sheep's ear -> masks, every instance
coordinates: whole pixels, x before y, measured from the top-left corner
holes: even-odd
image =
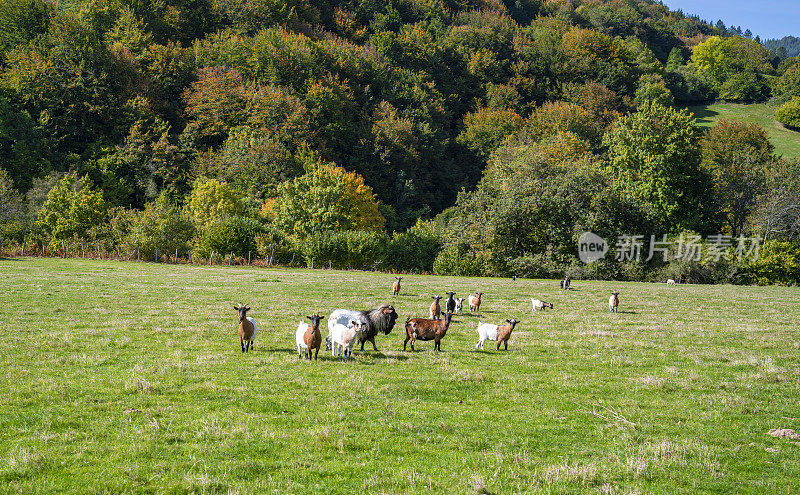
[[[310,320],[313,320],[313,318],[314,317],[310,316],[305,317]]]
[[[236,305],[234,305],[233,308],[238,311],[239,307]]]

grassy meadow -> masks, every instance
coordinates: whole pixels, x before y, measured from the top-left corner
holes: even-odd
[[[800,440],[768,436],[770,428],[800,428],[800,293],[797,288],[709,286],[573,281],[574,290],[561,292],[556,281],[406,276],[399,296],[391,296],[392,275],[377,273],[215,266],[164,265],[105,261],[20,258],[0,260],[0,493],[603,493],[786,493],[800,493]],[[325,315],[340,307],[363,309],[385,302],[393,304],[402,317],[389,336],[377,336],[378,352],[354,352],[355,359],[346,363],[322,351],[318,362],[299,361],[293,344],[297,322],[318,309]],[[402,352],[403,323],[408,316],[425,315],[433,294],[454,290],[458,296],[483,290],[483,321],[521,320],[506,351],[475,351],[477,317],[468,312],[455,318],[437,354],[431,342],[419,342],[417,353]],[[249,303],[258,326],[254,353],[240,353],[235,302]],[[556,309],[532,314],[531,296],[554,303]],[[620,314],[608,313],[608,294],[620,289]]]
[[[775,149],[775,153],[790,159],[800,159],[800,133],[786,128],[779,122],[775,118],[776,107],[767,103],[757,104],[743,104],[719,102],[707,105],[689,106],[688,110],[693,113],[700,127],[711,127],[719,120],[723,118],[731,120],[758,124],[765,129],[769,138]]]

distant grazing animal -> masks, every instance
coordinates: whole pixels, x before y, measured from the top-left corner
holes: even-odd
[[[401,283],[400,283],[403,277],[395,277],[396,281],[393,284],[393,295],[398,295],[401,287]]]
[[[348,327],[337,322],[330,331],[329,337],[332,342],[332,356],[336,355],[338,349],[338,355],[343,357],[345,360],[352,357],[352,348],[357,338],[363,331],[363,325],[361,321],[356,320],[352,320]]]
[[[497,341],[497,350],[499,350],[502,342],[505,346],[505,350],[508,350],[508,341],[515,326],[515,325],[519,323],[516,319],[510,319],[503,325],[495,325],[487,323],[483,323],[479,322],[477,329],[478,335],[478,340],[476,344],[476,349],[484,350],[484,342],[487,340]]]
[[[668,285],[676,285],[676,283],[674,279],[668,279],[666,283]]]
[[[570,288],[571,279],[568,275],[564,275],[566,276],[560,281],[560,288],[565,290]]]
[[[319,325],[320,320],[324,318],[318,312],[313,315],[307,317],[311,322],[311,324],[300,322],[296,332],[296,341],[298,352],[300,358],[306,357],[311,361],[311,351],[315,349],[314,358],[316,360],[320,349],[322,340]]]
[[[441,309],[439,301],[443,296],[431,296],[434,300],[429,309],[429,319],[439,319],[441,315]]]
[[[434,340],[434,350],[441,351],[441,341],[446,333],[452,318],[453,313],[449,311],[445,313],[443,320],[438,320],[418,318],[408,319],[405,324],[406,336],[404,343],[404,352],[410,339],[411,343],[411,351],[414,352],[414,343],[418,340],[427,341]]]
[[[619,292],[615,291],[614,291],[609,299],[609,307],[610,311],[615,313],[618,312],[619,300]]]
[[[531,299],[533,309],[534,311],[539,310],[544,310],[547,308],[553,309],[553,304],[549,303],[536,299]]]
[[[481,296],[485,293],[478,292],[474,295],[470,295],[468,300],[469,304],[469,310],[478,312],[481,304]]]
[[[257,331],[254,319],[246,316],[247,311],[252,309],[243,304],[239,304],[233,308],[238,311],[239,317],[239,324],[238,333],[240,340],[242,354],[253,348],[253,341]]]
[[[455,314],[461,314],[463,309],[463,304],[464,298],[457,298],[456,301],[455,310]]]
[[[456,302],[454,298],[453,299],[454,293],[455,292],[447,292],[448,296],[445,307],[445,310],[449,312],[455,312]]]
[[[381,332],[388,335],[394,326],[398,316],[392,305],[382,305],[373,309],[363,311],[342,309],[338,309],[329,316],[328,326],[330,331],[337,322],[346,326],[349,322],[355,320],[361,322],[363,326],[363,331],[358,337],[363,352],[364,348],[364,343],[368,341],[372,343],[374,350],[377,351],[375,343],[375,336]],[[330,337],[330,333],[326,339],[326,349],[331,349]]]

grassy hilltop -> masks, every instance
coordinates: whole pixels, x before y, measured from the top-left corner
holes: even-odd
[[[776,427],[800,429],[800,331],[797,326],[800,304],[797,288],[669,285],[576,281],[575,290],[560,292],[556,281],[407,276],[400,296],[390,296],[391,276],[378,273],[162,265],[52,259],[0,259],[0,492],[12,493],[640,493],[797,493],[800,489],[800,440],[774,439],[766,433]],[[335,307],[366,308],[384,302],[394,304],[402,318],[389,336],[378,336],[379,353],[357,351],[348,364],[321,353],[319,362],[298,361],[293,336],[298,321],[317,309],[327,316]],[[497,322],[513,316],[521,321],[506,352],[474,351],[477,317],[468,313],[455,318],[438,354],[429,343],[420,343],[418,353],[402,352],[402,324],[407,316],[424,315],[433,295],[451,289],[460,296],[476,290],[484,291],[483,320]],[[233,304],[248,302],[259,327],[254,353],[240,354]],[[529,300],[532,295],[553,303],[555,310],[532,314]],[[608,314],[607,297],[612,289],[621,290],[621,313]]]
[[[775,148],[775,153],[789,159],[800,159],[800,133],[786,128],[775,119],[776,107],[766,103],[754,104],[724,103],[720,102],[707,105],[689,106],[689,111],[693,112],[698,124],[702,127],[711,128],[722,118],[749,123],[755,123],[759,125],[766,131],[770,141]]]

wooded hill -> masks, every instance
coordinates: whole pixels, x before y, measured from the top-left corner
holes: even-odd
[[[196,234],[207,232],[216,219],[242,218],[293,245],[312,233],[339,231],[403,232],[421,219],[431,218],[474,192],[491,160],[503,160],[501,146],[538,147],[543,156],[591,163],[592,174],[605,170],[613,156],[611,131],[620,117],[652,103],[670,111],[673,104],[712,100],[757,101],[778,94],[790,101],[797,84],[795,59],[781,60],[752,39],[734,35],[652,1],[462,0],[343,1],[293,0],[9,0],[0,5],[0,166],[7,172],[3,182],[16,222],[5,235],[91,236],[71,221],[65,231],[53,227],[56,217],[40,211],[54,185],[97,191],[104,206],[131,210],[174,208],[188,215]],[[725,208],[716,199],[699,214],[679,214],[658,229],[673,233],[688,228],[711,232],[725,227]],[[551,240],[516,247],[514,256],[558,245]],[[208,202],[230,197],[230,209],[197,206],[203,194]],[[324,197],[325,213],[292,195]],[[696,200],[680,192],[686,204],[669,206],[670,211],[696,209]],[[437,236],[455,214],[451,211],[439,219]],[[94,220],[113,224],[114,211]]]

